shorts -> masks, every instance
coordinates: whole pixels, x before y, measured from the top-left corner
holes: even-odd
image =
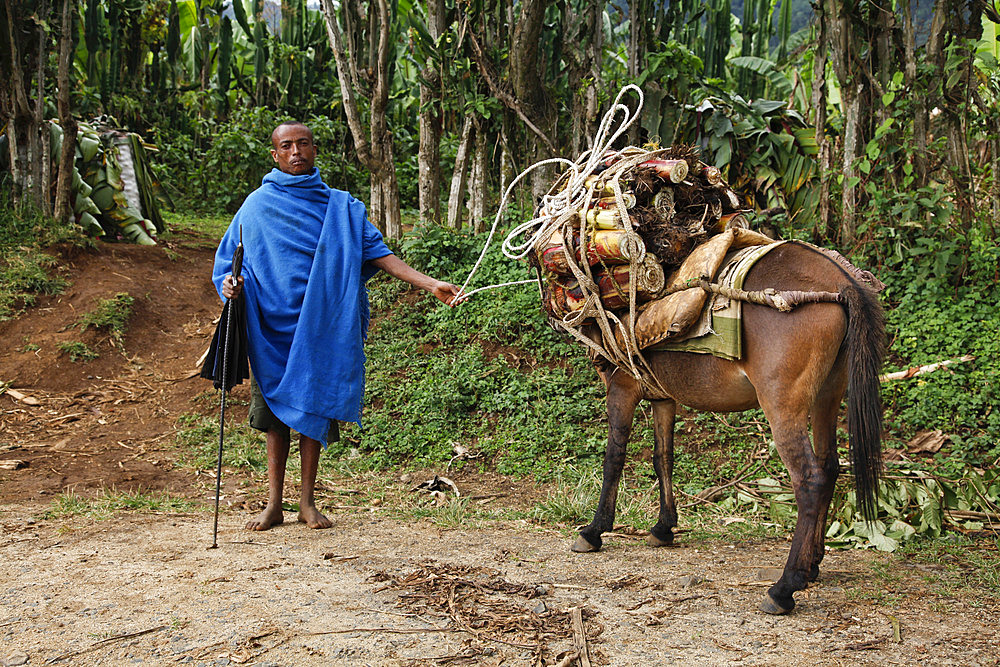
[[[251,398],[249,412],[249,423],[252,428],[265,432],[272,430],[276,431],[284,440],[290,441],[290,428],[276,417],[268,406],[254,377],[250,376]],[[326,442],[334,442],[339,441],[339,422],[332,419]]]

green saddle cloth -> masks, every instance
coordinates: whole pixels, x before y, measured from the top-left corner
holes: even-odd
[[[690,352],[708,354],[731,360],[739,360],[742,356],[742,301],[730,299],[718,293],[707,300],[700,317],[683,337],[655,345],[647,349]],[[728,287],[742,289],[746,277],[750,270],[759,259],[775,248],[783,245],[784,241],[776,243],[740,249],[727,256],[717,274],[715,282]]]

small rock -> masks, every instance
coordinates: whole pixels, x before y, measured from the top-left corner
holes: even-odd
[[[699,584],[705,581],[705,578],[697,575],[687,575],[679,578],[678,582],[682,588],[690,588]]]
[[[548,611],[548,608],[544,601],[540,601],[532,610],[536,615],[541,615]]]
[[[400,482],[405,483],[403,484],[408,484],[412,481],[412,477],[410,473],[405,473],[399,477]]]
[[[18,667],[27,664],[29,658],[27,654],[21,651],[16,651],[2,661],[3,667]]]
[[[549,595],[550,591],[548,587],[542,584],[540,584],[535,587],[534,592],[535,597],[539,597]]]

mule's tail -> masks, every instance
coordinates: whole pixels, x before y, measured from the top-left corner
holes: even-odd
[[[849,444],[859,510],[867,521],[873,521],[877,515],[879,480],[882,470],[881,439],[883,410],[880,395],[880,376],[885,352],[885,323],[883,311],[875,293],[853,281],[841,289],[841,298],[848,306],[848,327],[846,339],[848,358],[848,420]]]

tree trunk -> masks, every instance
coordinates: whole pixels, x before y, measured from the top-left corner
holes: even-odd
[[[488,183],[487,134],[485,130],[486,120],[479,117],[475,132],[474,151],[472,161],[472,178],[471,176],[469,206],[471,223],[475,232],[480,233],[485,230],[485,220],[487,215],[488,195]]]
[[[30,148],[34,167],[33,180],[33,199],[44,215],[51,216],[52,212],[51,189],[51,135],[45,119],[45,97],[44,92],[46,55],[48,36],[44,29],[38,29],[37,53],[36,90]],[[42,0],[37,9],[39,16],[48,18],[49,4],[47,0]]]
[[[457,151],[451,185],[448,208],[447,226],[458,231],[462,226],[462,217],[467,181],[467,172],[469,160],[469,155],[473,129],[473,117],[469,114],[465,119],[461,137]]]
[[[399,203],[399,192],[394,160],[394,149],[392,135],[388,128],[387,110],[389,98],[390,15],[387,0],[377,0],[377,16],[372,17],[368,24],[378,27],[378,35],[369,35],[367,40],[356,40],[377,45],[365,60],[361,54],[346,52],[332,0],[322,0],[322,7],[330,43],[336,59],[344,109],[353,138],[358,159],[370,172],[370,188],[369,217],[388,239],[401,238],[402,230]],[[359,78],[356,63],[362,59],[374,64],[374,83],[370,103],[370,121],[368,137],[362,123],[356,99]],[[350,12],[347,2],[344,6],[345,16]]]
[[[913,122],[913,137],[914,149],[912,155],[914,181],[913,184],[917,189],[926,185],[928,176],[927,154],[928,125],[929,121],[926,90],[917,76],[917,66],[915,54],[916,48],[915,32],[911,13],[910,0],[902,0],[901,6],[903,15],[904,67],[904,80],[907,91],[914,101]],[[926,58],[931,62],[930,51],[933,45],[928,41]],[[935,30],[936,17],[932,23],[931,32]]]
[[[51,211],[50,193],[43,180],[45,172],[41,131],[45,127],[41,121],[44,101],[36,92],[34,103],[30,94],[34,75],[39,83],[43,83],[44,65],[46,61],[46,33],[23,13],[29,10],[23,3],[4,2],[0,15],[0,71],[10,73],[0,77],[0,120],[5,122],[8,136],[12,187],[12,203],[15,208],[31,204],[42,210]],[[47,3],[42,3],[31,12],[42,21],[49,20]]]
[[[588,52],[588,57],[590,68],[590,83],[585,94],[585,116],[586,122],[584,128],[585,140],[584,149],[589,148],[597,129],[599,123],[600,103],[600,95],[602,87],[603,41],[603,20],[605,4],[604,0],[592,0],[588,12],[587,25],[590,36]]]
[[[817,44],[814,56],[811,106],[814,112],[813,123],[818,149],[820,188],[818,218],[813,234],[815,241],[820,242],[830,229],[831,214],[830,205],[830,177],[831,173],[830,142],[826,132],[827,110],[826,84],[827,52],[827,39],[826,20],[822,4],[815,7],[818,30]]]
[[[992,178],[991,187],[992,215],[989,219],[991,232],[994,239],[998,238],[997,237],[995,225],[996,221],[1000,220],[1000,120],[994,120],[992,124],[993,128],[993,137],[991,142],[992,166],[991,174]]]
[[[544,136],[549,137],[545,143],[536,136],[531,134],[530,160],[536,162],[551,156],[546,144],[552,145],[555,112],[551,97],[546,94],[541,78],[539,46],[547,0],[522,0],[520,13],[513,30],[510,53],[510,79],[515,95],[525,114]],[[543,168],[532,171],[532,191],[536,198],[547,191],[550,183],[552,170]]]
[[[391,23],[387,0],[378,0],[378,33],[377,52],[374,60],[376,77],[371,103],[371,131],[370,140],[373,147],[371,171],[372,191],[378,189],[381,193],[382,210],[378,216],[371,216],[377,221],[381,220],[383,225],[376,224],[387,238],[392,239],[402,238],[402,230],[399,200],[399,192],[394,157],[393,139],[388,127],[387,111],[391,81],[389,79],[390,38]]]
[[[440,163],[440,142],[442,130],[440,76],[438,69],[432,62],[428,62],[422,71],[422,77],[427,83],[420,84],[419,146],[418,161],[418,190],[420,219],[421,223],[440,222],[441,214],[441,185],[442,175]],[[436,40],[443,34],[445,27],[445,8],[443,0],[427,0],[427,27],[432,38]]]
[[[56,220],[65,223],[69,221],[73,211],[72,175],[74,166],[78,127],[76,121],[71,112],[71,91],[70,70],[72,66],[73,50],[74,19],[76,15],[75,0],[63,0],[62,13],[60,25],[59,52],[57,76],[57,100],[59,120],[63,133],[63,138],[59,161],[59,170],[57,180],[54,213]]]
[[[859,127],[861,120],[860,115],[862,87],[858,85],[854,90],[847,86],[841,90],[844,108],[844,130],[842,167],[843,181],[840,238],[841,244],[847,246],[854,242],[857,226],[855,213],[856,199],[856,188],[852,181],[856,174],[854,164],[857,154]]]

